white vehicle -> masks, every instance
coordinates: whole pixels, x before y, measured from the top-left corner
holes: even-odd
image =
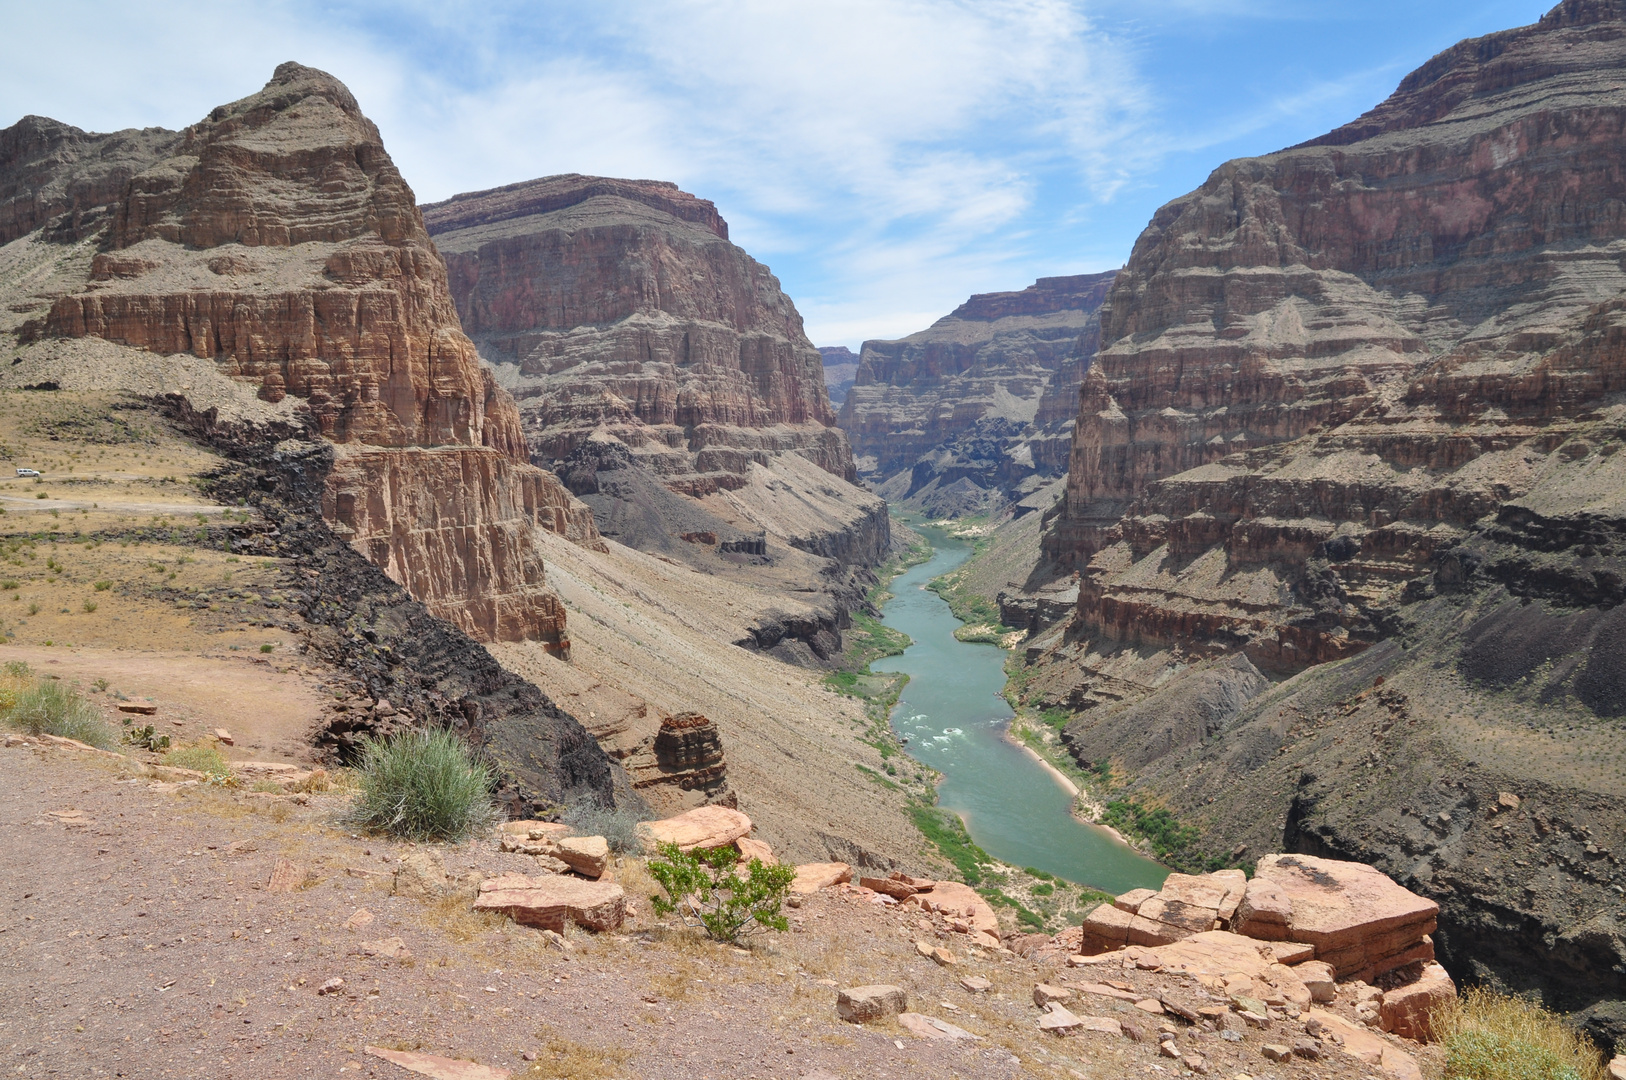
[[[40,477],[42,474],[37,470],[29,468],[22,468],[20,467],[15,470],[18,477]]]

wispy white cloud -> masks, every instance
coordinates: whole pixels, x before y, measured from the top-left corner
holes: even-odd
[[[1357,26],[1382,21],[1370,4],[1404,5],[1405,0],[1340,0],[1317,6],[1278,0],[602,0],[592,6],[553,0],[189,0],[111,5],[94,0],[7,6],[7,35],[20,43],[0,68],[0,125],[33,111],[97,130],[146,125],[185,126],[217,104],[256,91],[279,61],[294,59],[332,71],[353,89],[422,200],[568,171],[672,180],[720,205],[736,240],[779,272],[820,344],[915,331],[975,291],[1020,287],[1038,275],[1104,269],[1119,262],[1152,207],[1190,185],[1185,172],[1167,174],[1166,162],[1215,155],[1319,123],[1395,77],[1395,51],[1284,77],[1296,57],[1267,50],[1277,69],[1236,58],[1263,29],[1318,20]],[[1199,44],[1170,53],[1169,34],[1186,34]]]

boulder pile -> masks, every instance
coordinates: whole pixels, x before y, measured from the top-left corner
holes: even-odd
[[[1070,951],[1072,966],[1088,966],[1117,959],[1144,969],[1183,972],[1226,1000],[1242,1017],[1298,1016],[1346,991],[1356,998],[1356,1015],[1373,1027],[1418,1041],[1430,1039],[1429,1018],[1437,1005],[1455,996],[1455,987],[1446,971],[1435,962],[1432,939],[1439,907],[1365,864],[1297,855],[1268,855],[1261,858],[1251,881],[1238,869],[1200,875],[1171,874],[1160,891],[1141,889],[1128,892],[1092,912],[1080,927],[1057,936],[1048,951]]]
[[[1311,951],[1300,959],[1316,959],[1331,965],[1337,978],[1370,981],[1397,968],[1434,959],[1431,935],[1435,928],[1438,905],[1403,888],[1381,872],[1364,864],[1297,855],[1267,855],[1260,859],[1254,879],[1248,880],[1240,869],[1202,875],[1171,874],[1161,891],[1134,890],[1097,909],[1086,919],[1078,934],[1078,953],[1088,956],[1132,945],[1155,947],[1171,944],[1208,931],[1228,930],[1247,938],[1307,946]]]

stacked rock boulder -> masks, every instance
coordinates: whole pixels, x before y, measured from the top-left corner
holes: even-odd
[[[1057,936],[1054,947],[1075,953],[1074,964],[1087,964],[1110,953],[1135,951],[1136,961],[1187,972],[1214,991],[1222,991],[1242,1008],[1305,1008],[1335,998],[1340,982],[1363,988],[1381,979],[1390,989],[1373,994],[1364,1018],[1374,1027],[1420,1041],[1430,1038],[1429,1018],[1436,1006],[1456,993],[1449,975],[1435,962],[1432,938],[1439,906],[1405,889],[1378,870],[1364,864],[1281,853],[1262,857],[1251,881],[1238,869],[1199,875],[1171,874],[1161,891],[1133,890],[1094,910],[1080,927]]]
[[[1307,945],[1314,951],[1301,959],[1318,959],[1331,965],[1339,979],[1371,980],[1397,968],[1434,959],[1432,940],[1439,905],[1399,886],[1381,872],[1364,864],[1297,855],[1266,855],[1259,861],[1255,877],[1249,881],[1241,870],[1226,870],[1204,875],[1172,874],[1160,892],[1142,889],[1127,893],[1089,915],[1080,930],[1080,952],[1088,955],[1132,945],[1153,947],[1170,944],[1210,930],[1227,930],[1251,939]]]

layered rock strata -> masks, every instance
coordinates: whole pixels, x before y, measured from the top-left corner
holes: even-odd
[[[838,410],[842,407],[847,393],[854,383],[860,357],[845,346],[819,348],[824,368],[824,381],[833,406]]]
[[[1080,757],[1132,766],[1127,796],[1149,798],[1196,824],[1210,853],[1284,849],[1373,863],[1441,906],[1435,944],[1446,967],[1576,1010],[1608,1042],[1626,1035],[1625,935],[1597,914],[1626,883],[1611,854],[1626,835],[1614,718],[1626,712],[1615,620],[1626,524],[1620,311],[1626,306],[1624,183],[1614,164],[1626,146],[1626,4],[1569,0],[1531,26],[1459,44],[1406,78],[1392,98],[1352,124],[1302,146],[1221,166],[1199,190],[1164,207],[1141,238],[1102,311],[1103,348],[1082,387],[1066,495],[1044,544],[1050,567],[1082,573],[1074,622],[1030,649],[1040,694],[1081,711],[1067,735]],[[1177,704],[1180,724],[1147,726]],[[1260,688],[1257,672],[1287,681]]]
[[[442,616],[482,639],[534,639],[565,649],[564,611],[545,586],[529,532],[538,525],[592,540],[592,521],[550,475],[531,467],[518,413],[460,330],[442,264],[407,186],[352,96],[335,78],[296,64],[283,64],[262,92],[218,109],[185,131],[91,136],[53,129],[56,150],[40,150],[44,124],[25,122],[0,137],[22,155],[4,170],[34,184],[35,197],[8,202],[18,229],[52,211],[84,221],[93,201],[106,197],[107,232],[82,288],[56,297],[44,317],[24,327],[23,338],[100,338],[157,353],[213,359],[227,374],[255,385],[268,403],[295,396],[313,432],[345,447],[323,504],[330,520],[362,552]]]
[[[462,323],[519,401],[538,462],[560,461],[600,428],[629,445],[677,490],[698,495],[735,485],[749,466],[782,452],[799,451],[836,476],[851,476],[850,454],[825,395],[820,355],[807,339],[794,306],[768,270],[727,240],[727,227],[712,205],[665,183],[567,175],[463,195],[424,207],[425,221],[447,259]]]
[[[1389,100],[1355,123],[1301,147],[1221,166],[1200,189],[1161,208],[1114,285],[1102,313],[1102,349],[1081,390],[1065,499],[1045,549],[1063,569],[1086,570],[1078,611],[1088,632],[1125,643],[1244,645],[1258,666],[1287,671],[1352,654],[1386,634],[1385,620],[1408,582],[1427,576],[1434,556],[1580,450],[1624,376],[1614,326],[1626,284],[1619,262],[1626,226],[1612,208],[1623,193],[1612,163],[1622,148],[1619,13],[1612,4],[1564,4],[1536,26],[1457,46],[1410,76]]]
[[[1097,344],[1100,310],[1114,273],[1044,278],[1021,291],[976,295],[926,330],[896,341],[866,341],[839,416],[865,476],[893,500],[911,500],[939,511],[984,509],[1020,499],[1036,477],[1057,476],[1064,470],[1077,386]]]
[[[822,596],[823,615],[796,631],[785,659],[824,664],[839,651],[839,632],[871,583],[866,568],[882,560],[891,543],[883,502],[856,486],[849,447],[831,412],[820,354],[805,337],[798,312],[769,270],[727,240],[728,228],[712,204],[663,183],[567,175],[457,197],[424,208],[425,221],[446,257],[460,318],[499,380],[517,398],[535,463],[552,467],[591,508],[602,534],[705,570],[784,586],[787,592]],[[769,619],[750,646],[774,649],[785,632]]]
[[[43,228],[56,241],[84,239],[108,224],[111,207],[120,199],[130,178],[173,153],[181,134],[160,128],[132,129],[110,134],[95,134],[48,118],[29,115],[0,133],[0,246]]]

